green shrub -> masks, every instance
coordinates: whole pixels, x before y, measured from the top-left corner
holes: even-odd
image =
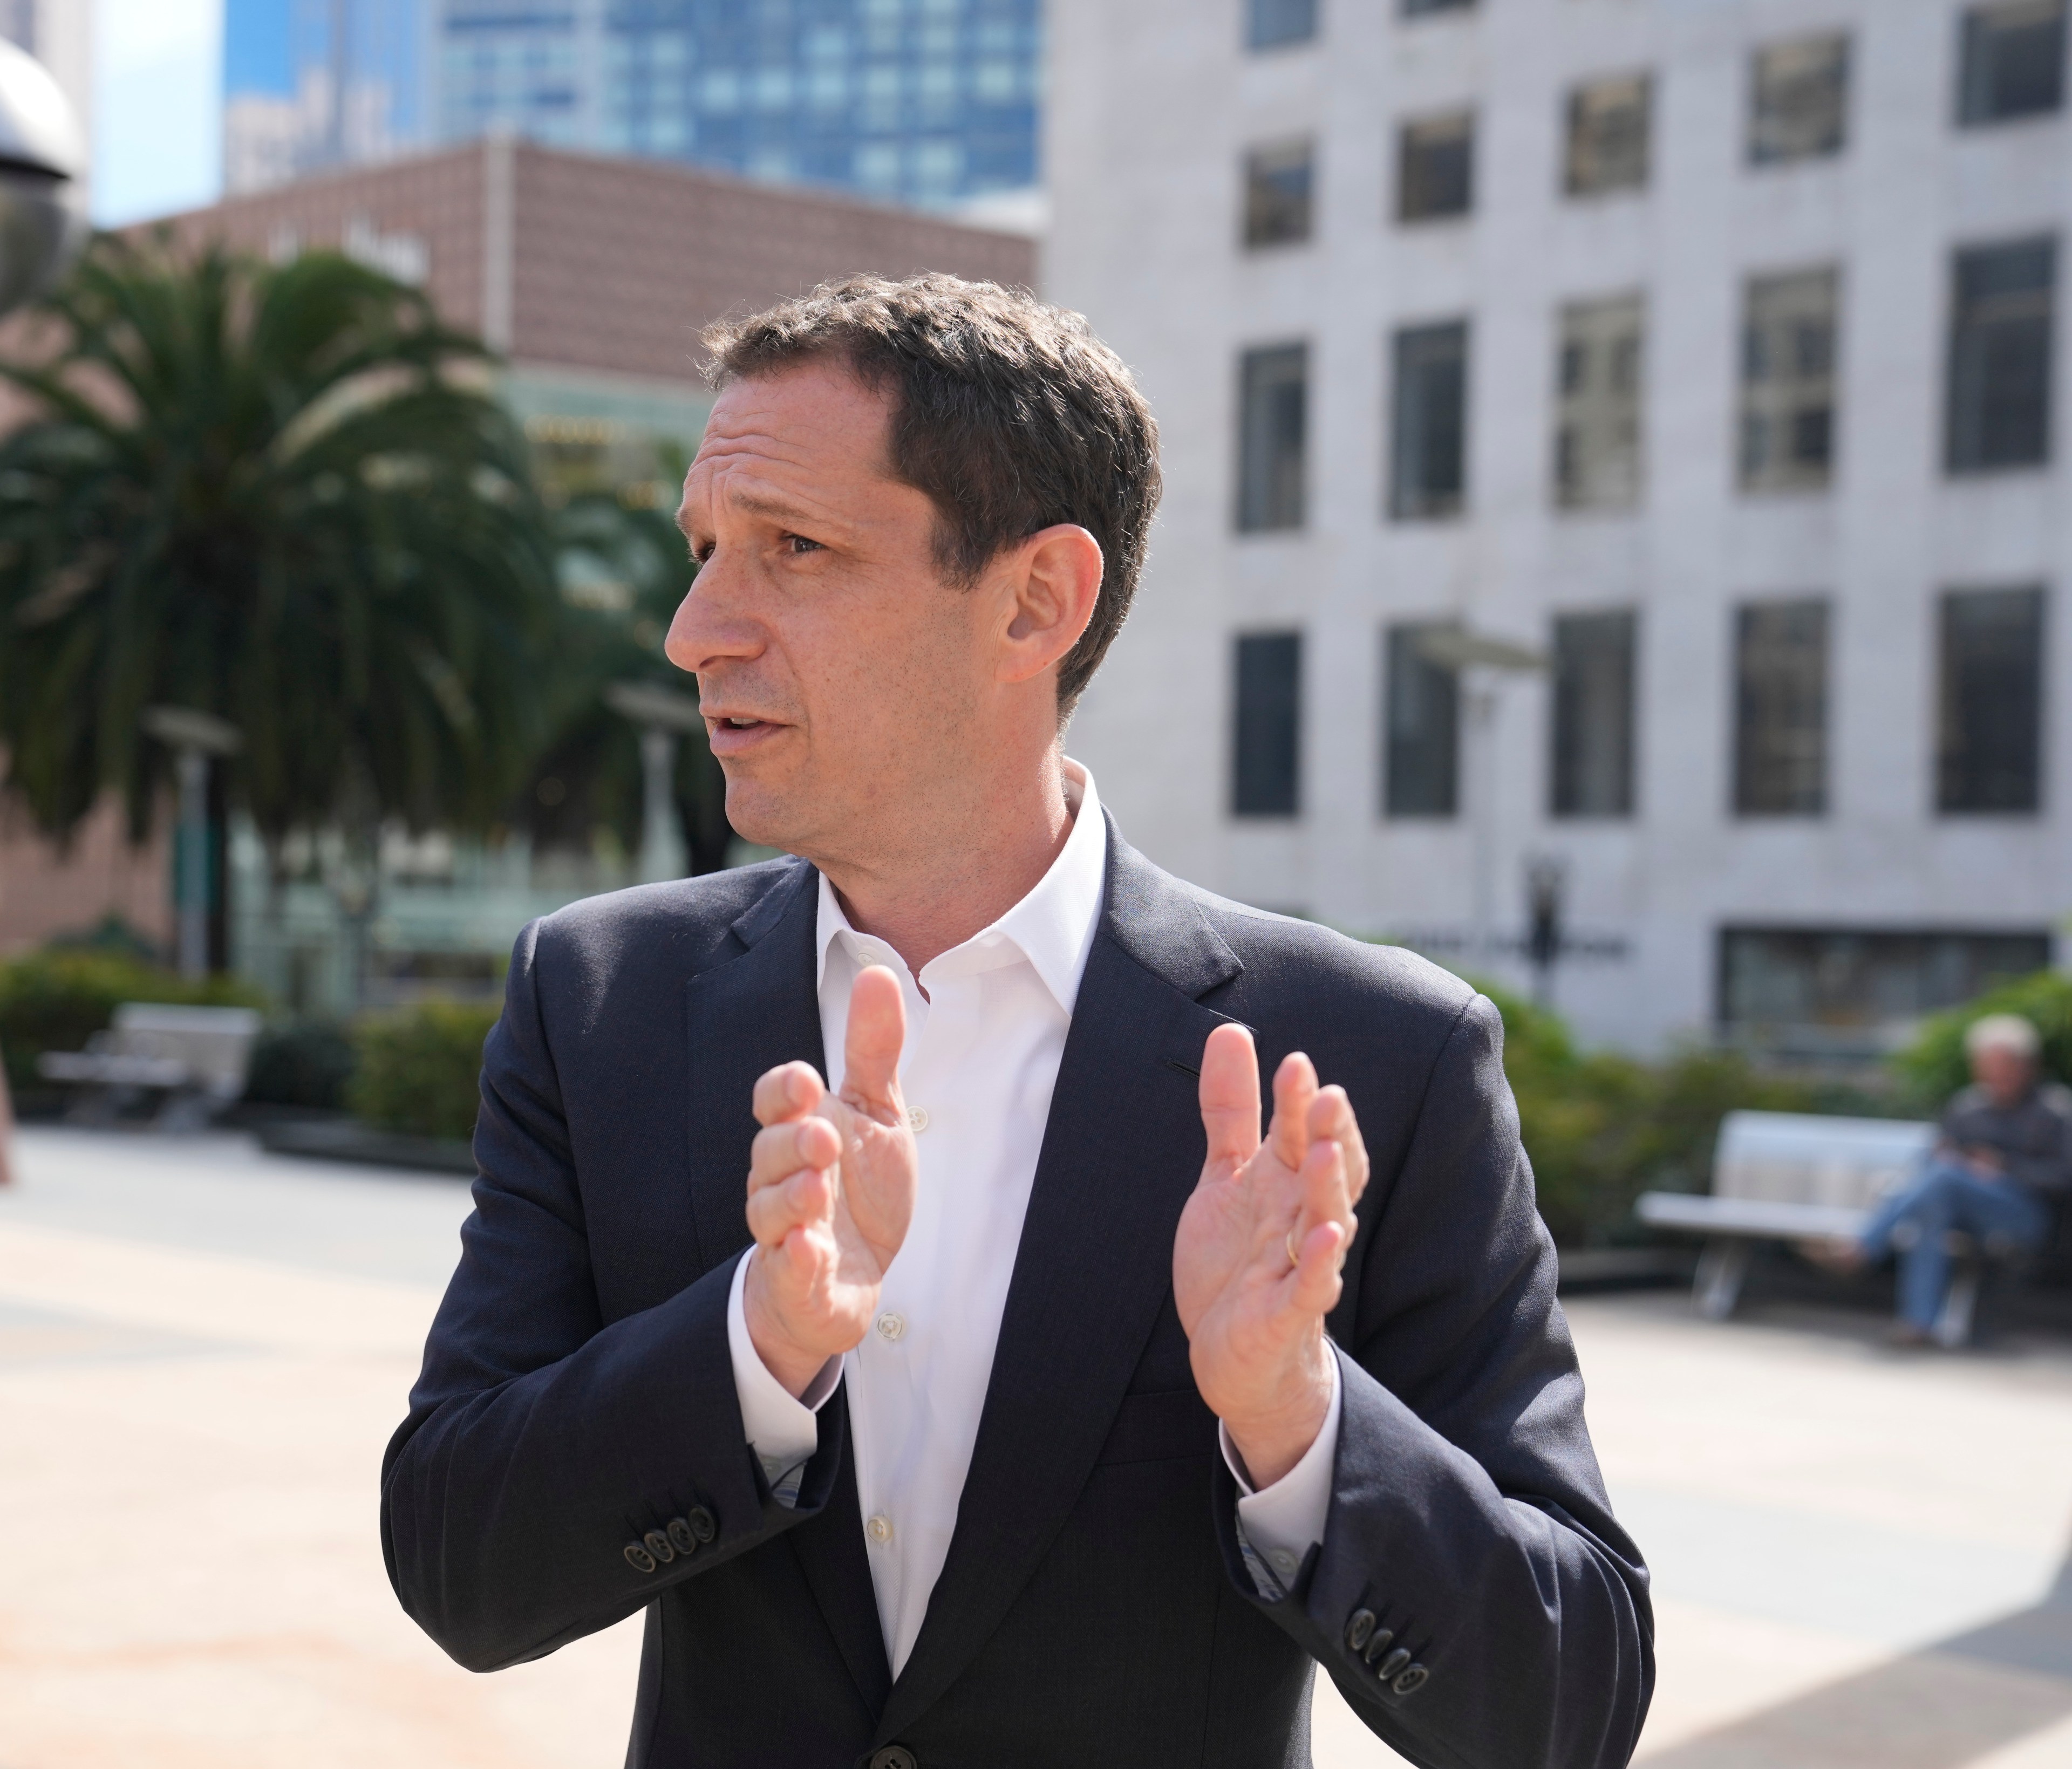
[[[500,1014],[497,1005],[429,1000],[406,1010],[366,1017],[353,1030],[359,1065],[346,1090],[347,1105],[361,1118],[380,1128],[435,1138],[465,1138],[471,1135],[475,1123],[483,1040]]]
[[[357,1052],[345,1028],[326,1020],[302,1020],[265,1029],[255,1045],[245,1098],[249,1103],[334,1110],[343,1106],[347,1086],[357,1065]]]
[[[1971,1080],[1963,1039],[1971,1024],[1989,1013],[2020,1014],[2034,1024],[2043,1038],[2042,1065],[2048,1077],[2072,1086],[2072,976],[2046,970],[2004,983],[1961,1006],[1928,1020],[1913,1043],[1895,1057],[1893,1066],[1917,1109],[1933,1112]]]
[[[35,1060],[46,1051],[79,1051],[92,1034],[107,1028],[117,1005],[130,1001],[181,1004],[264,1006],[264,996],[240,979],[219,976],[196,983],[118,952],[84,947],[51,948],[0,964],[0,1052],[4,1052],[9,1082],[19,1092],[31,1095],[39,1087]]]
[[[1505,1069],[1518,1105],[1521,1135],[1534,1171],[1540,1210],[1557,1242],[1565,1246],[1605,1243],[1629,1227],[1634,1201],[1646,1189],[1696,1190],[1706,1184],[1720,1118],[1738,1107],[1805,1111],[1826,1104],[1810,1083],[1760,1074],[1738,1055],[1689,1048],[1656,1065],[1609,1052],[1580,1053],[1559,1019],[1503,990],[1481,985],[1496,1003],[1505,1022]]]

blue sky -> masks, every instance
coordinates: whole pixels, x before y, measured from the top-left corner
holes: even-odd
[[[95,0],[92,114],[92,211],[96,222],[117,225],[208,203],[220,193],[222,0]]]

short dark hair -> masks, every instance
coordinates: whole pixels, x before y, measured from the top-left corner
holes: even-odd
[[[1070,712],[1123,624],[1137,587],[1161,486],[1156,422],[1120,359],[1095,336],[1083,315],[1045,304],[1028,291],[931,273],[898,281],[867,275],[841,278],[745,318],[723,320],[704,331],[707,378],[715,385],[776,373],[815,358],[840,357],[865,383],[891,393],[890,467],[896,478],[927,495],[939,512],[934,552],[939,568],[953,582],[970,584],[1001,551],[1054,523],[1079,524],[1100,544],[1105,569],[1090,625],[1061,665],[1059,685],[1060,718]]]

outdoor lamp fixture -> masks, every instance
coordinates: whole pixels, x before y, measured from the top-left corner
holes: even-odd
[[[64,94],[44,66],[11,43],[0,39],[0,313],[17,307],[41,294],[58,280],[84,243],[88,232],[80,182],[86,160],[80,129]]]
[[[199,980],[208,971],[208,856],[207,801],[209,761],[236,754],[244,745],[240,733],[224,720],[191,708],[158,705],[145,710],[139,721],[145,733],[175,751],[179,796],[177,926],[179,971],[183,977]]]
[[[639,859],[640,881],[655,882],[683,876],[687,860],[683,839],[674,816],[673,781],[679,744],[684,733],[704,729],[697,700],[676,691],[648,683],[629,682],[610,684],[604,690],[606,704],[640,729],[643,775],[642,840]]]
[[[1464,770],[1471,833],[1473,923],[1470,938],[1470,962],[1488,964],[1494,958],[1494,876],[1496,762],[1494,729],[1500,684],[1507,677],[1545,672],[1551,661],[1544,650],[1457,626],[1429,628],[1420,637],[1418,648],[1429,662],[1453,672],[1460,680],[1466,704],[1469,757]]]

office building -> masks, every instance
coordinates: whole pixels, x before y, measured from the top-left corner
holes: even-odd
[[[2057,298],[2071,215],[2063,0],[1055,0],[1046,162],[1054,209],[1046,293],[1085,312],[1138,371],[1163,425],[1169,490],[1140,605],[1072,733],[1128,835],[1157,860],[1232,897],[1422,946],[1448,962],[1523,987],[1528,876],[1557,880],[1567,945],[1554,995],[1589,1038],[1645,1049],[1694,1032],[1835,1053],[1875,1049],[1918,1015],[2060,953],[2072,896],[2072,513]]]
[[[372,161],[416,142],[457,143],[501,132],[562,149],[653,158],[726,170],[758,181],[813,185],[935,210],[989,203],[1003,215],[1027,210],[1037,180],[1041,47],[1038,0],[581,0],[518,8],[500,0],[230,0],[226,38],[226,186],[233,191],[258,189],[316,168]]]

